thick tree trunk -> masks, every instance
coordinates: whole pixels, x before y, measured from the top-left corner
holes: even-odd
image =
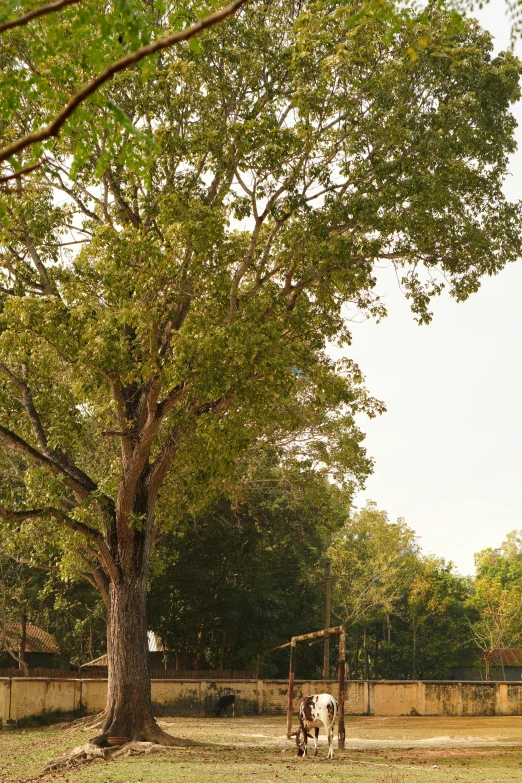
[[[110,591],[111,600],[108,647],[108,696],[104,732],[114,736],[128,737],[133,740],[146,740],[151,729],[155,727],[152,711],[148,651],[146,609],[146,581],[143,577],[130,575],[117,585],[111,582]]]
[[[147,579],[145,575],[129,574],[118,585],[112,582],[110,588],[110,609],[108,631],[108,690],[107,705],[103,714],[102,733],[111,736],[125,737],[135,741],[150,741],[165,745],[194,745],[190,740],[178,739],[162,731],[155,721],[152,710],[147,631],[146,598]]]

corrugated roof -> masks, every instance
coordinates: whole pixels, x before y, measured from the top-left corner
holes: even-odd
[[[148,646],[149,652],[164,652],[164,647],[158,636],[153,631],[148,631]],[[108,667],[108,655],[105,654],[97,658],[82,664],[81,668],[89,666],[93,666]]]
[[[56,654],[58,650],[56,643],[52,635],[38,627],[28,623],[26,627],[26,642],[25,651],[29,653],[34,653],[39,652]],[[16,651],[19,649],[22,635],[22,628],[21,623],[9,622],[6,625],[6,635],[7,643]]]
[[[514,648],[499,648],[494,650],[490,658],[491,665],[516,666],[522,666],[522,650]]]
[[[107,667],[108,665],[108,656],[109,655],[105,654],[97,658],[82,664],[80,668],[83,668],[88,666],[92,666]]]

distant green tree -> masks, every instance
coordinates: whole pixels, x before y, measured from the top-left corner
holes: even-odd
[[[419,555],[412,569],[411,580],[403,597],[397,606],[392,628],[389,634],[383,633],[380,647],[379,674],[384,677],[402,679],[447,679],[452,677],[452,669],[474,652],[470,629],[470,622],[476,615],[468,603],[473,589],[472,581],[455,573],[451,563],[447,563],[441,558]]]
[[[522,535],[520,531],[512,531],[499,549],[490,548],[483,550],[475,556],[477,574],[474,585],[474,593],[470,601],[479,616],[471,625],[472,635],[484,665],[486,679],[490,679],[490,669],[499,648],[519,646],[522,640]]]
[[[333,564],[334,584],[333,598],[336,615],[347,625],[349,653],[349,674],[355,677],[440,679],[450,676],[451,669],[473,650],[469,623],[477,614],[469,604],[472,593],[472,582],[454,573],[453,566],[436,557],[422,555],[414,533],[402,520],[390,524],[387,515],[372,503],[350,517],[335,537],[329,552]]]
[[[391,524],[386,512],[377,509],[376,503],[368,502],[365,507],[351,515],[336,534],[328,553],[332,563],[334,586],[332,594],[336,615],[340,621],[352,625],[365,620],[378,613],[383,615],[393,613],[395,605],[403,595],[419,550],[414,532],[400,519]]]

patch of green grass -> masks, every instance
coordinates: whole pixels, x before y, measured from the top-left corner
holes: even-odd
[[[480,746],[481,741],[522,740],[522,719],[484,718],[441,719],[419,718],[351,718],[347,720],[347,741],[357,738],[371,742],[394,739],[403,746],[382,748],[374,744],[363,749],[336,750],[333,762],[326,759],[327,747],[322,741],[317,759],[312,755],[303,761],[297,759],[294,745],[284,739],[285,719],[272,717],[228,719],[174,719],[162,725],[174,734],[214,743],[201,747],[164,749],[160,754],[104,762],[98,761],[77,768],[43,775],[40,779],[60,783],[316,783],[460,783],[509,783],[520,778],[522,770],[522,746]],[[86,741],[91,734],[76,728],[51,728],[4,729],[0,734],[0,783],[20,783],[40,777],[46,761]],[[455,746],[471,738],[477,742],[473,747]],[[428,746],[420,745],[419,740],[433,739]],[[404,741],[409,740],[411,745],[404,746]]]

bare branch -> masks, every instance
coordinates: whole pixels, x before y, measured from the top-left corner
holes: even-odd
[[[49,565],[45,565],[38,563],[32,561],[32,560],[12,555],[9,555],[10,559],[19,564],[23,565],[27,565],[31,567],[39,570],[43,570],[49,572],[59,572],[60,569],[56,566]]]
[[[94,587],[98,589],[101,595],[107,610],[109,610],[110,606],[109,579],[106,572],[98,565],[93,564],[87,554],[97,557],[97,553],[89,547],[85,547],[84,551],[79,550],[78,554],[84,564],[91,574],[83,573],[82,577]]]
[[[13,28],[24,25],[36,18],[56,12],[65,7],[76,4],[77,4],[83,0],[56,0],[56,2],[47,5],[34,10],[14,20],[4,23],[0,25],[0,33]]]
[[[0,183],[2,183],[21,178],[24,175],[30,173],[35,170],[39,168],[46,162],[44,158],[34,164],[31,164],[21,168],[13,173],[12,174],[0,177]]]
[[[78,106],[82,103],[115,75],[155,53],[171,47],[180,42],[188,40],[203,30],[213,26],[236,13],[248,0],[235,0],[228,5],[203,19],[186,29],[160,39],[122,58],[114,63],[76,93],[50,124],[33,133],[27,135],[0,150],[0,161],[5,160],[34,144],[58,136],[62,127]]]
[[[157,406],[157,415],[163,417],[170,411],[183,396],[186,390],[186,383],[183,381],[176,385]]]
[[[97,489],[96,483],[80,470],[74,466],[66,458],[51,451],[44,455],[10,430],[0,425],[0,440],[7,444],[11,450],[27,458],[34,463],[48,468],[53,475],[63,475],[65,484],[83,497]],[[75,468],[71,471],[67,466]]]
[[[5,509],[0,506],[0,518],[12,521],[22,521],[36,517],[41,517],[49,514],[54,515],[54,512],[58,513],[61,519],[61,514],[57,510],[50,507],[48,508],[33,509],[20,511],[14,511]]]

